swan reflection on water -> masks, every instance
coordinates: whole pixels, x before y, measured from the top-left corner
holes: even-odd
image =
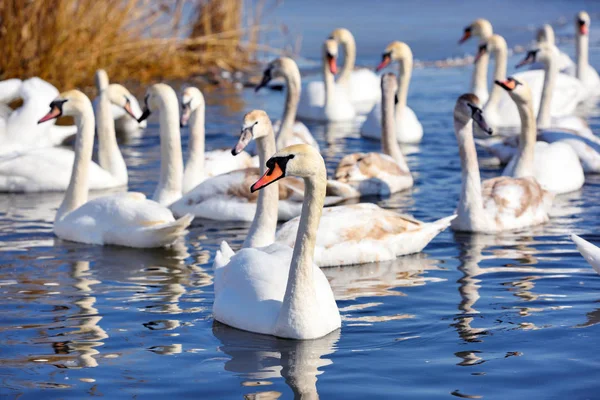
[[[326,372],[327,367],[333,363],[329,357],[336,351],[336,344],[341,336],[339,329],[321,338],[312,340],[292,340],[280,339],[273,336],[261,335],[235,329],[215,321],[213,325],[213,334],[221,343],[218,350],[226,354],[230,359],[224,363],[224,370],[238,374],[244,381],[241,385],[248,387],[268,386],[273,383],[268,380],[283,377],[286,383],[294,394],[294,399],[318,399],[317,376]],[[279,398],[282,393],[271,390],[260,390],[245,395],[246,398]]]

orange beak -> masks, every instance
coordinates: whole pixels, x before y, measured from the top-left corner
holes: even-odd
[[[250,187],[251,192],[254,192],[265,187],[283,177],[284,175],[283,171],[277,163],[274,163],[273,169],[268,169],[262,177]]]
[[[51,108],[51,109],[47,114],[38,121],[38,124],[60,117],[61,114],[61,110],[57,107],[55,106]]]
[[[463,35],[459,41],[459,44],[461,44],[468,40],[471,36],[471,31],[466,29]]]
[[[377,72],[386,67],[391,61],[391,57],[388,55],[384,55],[382,60],[380,64],[377,66],[376,70]]]
[[[507,80],[509,79],[502,81],[496,80],[495,83],[500,86],[507,90],[511,91],[515,89],[516,85],[516,82],[513,80]]]
[[[127,113],[133,118],[137,121],[137,118],[134,113],[131,107],[129,100],[127,100],[125,105],[124,108]]]
[[[332,74],[337,74],[337,69],[336,58],[330,55],[328,57],[329,67]]]
[[[588,33],[588,28],[587,24],[583,23],[584,24],[580,24],[579,28],[581,36],[582,35],[587,35]]]

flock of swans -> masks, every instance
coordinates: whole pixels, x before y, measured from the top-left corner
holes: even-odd
[[[153,84],[146,92],[143,108],[123,85],[109,83],[107,74],[99,69],[96,78],[98,96],[93,103],[78,89],[61,93],[41,79],[0,81],[0,102],[6,104],[19,97],[24,104],[14,111],[6,105],[0,106],[0,192],[66,192],[54,220],[54,232],[60,239],[96,245],[115,245],[144,248],[169,246],[183,237],[195,217],[226,221],[252,221],[242,247],[237,253],[224,241],[214,257],[214,319],[246,331],[293,339],[315,339],[341,328],[341,318],[330,286],[320,267],[370,263],[419,252],[448,226],[457,231],[492,233],[519,229],[547,222],[555,196],[582,188],[585,173],[600,172],[600,141],[574,111],[599,99],[600,79],[588,62],[589,15],[583,11],[575,17],[577,53],[576,63],[555,47],[553,29],[547,24],[539,31],[536,48],[528,52],[519,66],[530,65],[530,70],[507,77],[507,44],[486,19],[478,19],[465,28],[461,43],[472,37],[479,37],[471,90],[457,99],[452,116],[460,155],[462,183],[456,213],[428,224],[369,203],[339,205],[344,200],[370,195],[384,196],[413,187],[414,180],[399,143],[419,143],[424,129],[406,101],[413,67],[412,51],[406,43],[394,41],[385,48],[378,71],[397,61],[400,73],[379,75],[367,69],[355,69],[356,45],[348,29],[335,29],[322,46],[322,81],[302,85],[298,67],[292,58],[280,57],[267,65],[257,91],[276,78],[284,79],[287,90],[282,119],[274,124],[263,110],[252,110],[243,117],[239,139],[230,150],[205,151],[205,99],[199,88],[186,87],[179,98],[168,84]],[[160,132],[161,174],[151,199],[140,193],[123,191],[89,200],[89,190],[127,187],[127,167],[118,146],[117,134],[140,135],[150,114],[158,114]],[[345,154],[330,179],[317,143],[307,127],[295,118],[330,123],[362,119],[361,136],[381,141],[381,152]],[[490,152],[506,165],[501,177],[481,181],[476,146]],[[573,239],[588,262],[600,273],[600,249],[573,234]],[[184,165],[179,124],[190,126],[189,156]],[[494,87],[489,92],[486,75],[491,54],[495,58]],[[75,127],[64,127],[53,124],[59,116],[73,116]],[[55,146],[74,133],[76,137],[74,150]],[[346,59],[336,81],[338,52],[342,49]],[[98,164],[92,161],[95,132],[98,138]]]

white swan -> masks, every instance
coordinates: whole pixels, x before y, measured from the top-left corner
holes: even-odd
[[[381,98],[381,93],[379,89],[379,77],[372,71],[365,68],[355,69],[356,51],[356,43],[353,35],[348,29],[342,28],[338,28],[332,32],[330,38],[335,40],[342,45],[344,53],[344,63],[335,84],[345,89],[349,96],[352,104],[358,114],[367,114]]]
[[[78,130],[75,147],[76,155],[68,188],[63,201],[57,212],[54,223],[54,233],[61,239],[84,243],[102,245],[117,245],[144,248],[169,246],[187,233],[186,229],[194,218],[188,215],[176,221],[169,210],[152,201],[146,199],[143,194],[132,192],[100,197],[88,202],[88,173],[93,150],[94,132],[94,116],[92,104],[84,94],[74,89],[62,94],[50,104],[51,111],[39,121],[41,123],[65,115],[75,117]]]
[[[488,100],[489,96],[488,88],[487,75],[489,60],[489,54],[482,54],[476,60],[471,83],[471,93],[474,93],[484,105]],[[493,34],[493,29],[491,23],[485,19],[478,19],[464,28],[463,35],[459,41],[460,45],[472,37],[479,37],[479,45],[485,43]]]
[[[357,190],[357,195],[388,195],[409,188],[413,186],[413,178],[399,146],[396,136],[395,113],[395,98],[398,87],[395,75],[390,72],[381,77],[382,100],[380,104],[383,117],[382,134],[382,152],[360,153],[355,153],[344,156],[335,170],[335,180],[350,185]]]
[[[549,64],[544,61],[544,70],[531,70],[518,73],[512,76],[517,80],[528,83],[531,89],[534,115],[538,115],[541,110],[542,94],[546,85],[554,85],[557,93],[561,93],[561,96],[554,96],[544,113],[548,113],[551,119],[547,122],[556,128],[582,130],[588,126],[581,118],[572,116],[576,107],[583,99],[584,92],[581,83],[574,78],[563,74],[551,74],[550,68],[556,68],[556,63]],[[519,114],[514,103],[500,87],[494,86],[487,102],[484,107],[484,113],[486,120],[493,129],[500,130],[507,130],[511,133],[519,126],[520,122]],[[502,80],[506,79],[507,61],[507,47],[506,42],[502,36],[494,34],[485,42],[480,45],[476,58],[488,53],[493,53],[495,58],[494,80]],[[526,58],[517,67],[533,63],[539,59],[537,49],[528,53]],[[546,45],[542,48],[547,49],[545,58],[549,59],[556,54],[550,46]],[[476,64],[476,69],[481,67]]]
[[[0,192],[37,192],[64,191],[68,189],[72,169],[76,158],[76,153],[70,149],[57,147],[32,150],[0,157]],[[88,168],[89,188],[93,191],[126,186],[128,182],[127,166],[119,149],[115,135],[114,124],[110,114],[110,105],[117,105],[123,109],[129,114],[129,118],[135,118],[127,101],[129,93],[122,85],[110,85],[100,94],[97,110],[98,115],[97,124],[99,141],[98,152],[98,164],[91,162]],[[39,119],[40,115],[35,118]]]
[[[382,57],[382,61],[377,68],[378,71],[397,59],[399,63],[399,69],[397,99],[397,103],[395,107],[395,123],[397,140],[401,143],[417,143],[421,141],[423,134],[423,129],[421,124],[411,108],[407,106],[407,97],[413,66],[413,57],[411,49],[405,42],[394,41],[387,46]],[[381,104],[376,104],[368,115],[365,122],[361,128],[361,136],[374,139],[380,139],[382,131]]]
[[[589,97],[597,96],[600,92],[600,78],[597,71],[589,64],[589,30],[591,22],[589,14],[585,11],[581,11],[576,15],[575,20],[576,50],[576,70],[571,74],[582,82],[586,91],[586,95]]]
[[[550,46],[557,56],[558,71],[573,76],[575,75],[576,65],[568,55],[558,49],[555,44],[555,34],[552,26],[548,24],[545,24],[537,30],[536,39],[538,46],[543,46],[545,45]],[[544,64],[538,62],[530,65],[529,70],[544,69]]]
[[[151,199],[164,206],[169,206],[182,197],[183,191],[183,161],[180,130],[180,121],[177,97],[173,89],[165,84],[160,83],[153,85],[147,90],[144,101],[144,111],[137,121],[142,121],[148,118],[152,112],[158,111],[159,115],[161,169],[159,181]]]
[[[454,110],[454,126],[458,144],[461,163],[462,187],[457,212],[458,216],[452,223],[452,229],[459,231],[490,233],[509,230],[514,230],[547,222],[549,218],[548,213],[552,203],[552,194],[544,190],[533,177],[520,178],[498,177],[481,182],[476,150],[473,138],[473,120],[477,123],[481,129],[491,134],[491,129],[487,126],[479,106],[479,100],[474,94],[464,94],[458,98]]]
[[[545,142],[536,142],[537,133],[536,122],[534,117],[530,90],[528,84],[510,77],[504,81],[496,81],[496,84],[505,89],[516,104],[521,118],[521,132],[519,142],[519,150],[503,171],[503,175],[519,178],[524,177],[534,177],[541,185],[545,189],[558,194],[566,193],[580,189],[584,183],[584,176],[582,166],[576,153],[568,144],[559,142],[549,144]],[[537,119],[542,121],[549,116],[542,112],[547,110],[552,98],[552,85],[545,85],[542,102],[541,112]]]
[[[138,137],[147,126],[147,121],[138,122],[137,119],[132,119],[129,112],[124,112],[123,108],[113,105],[111,107],[111,118],[113,119],[116,133],[127,138]],[[96,87],[98,91],[98,95],[93,101],[94,110],[96,110],[99,102],[101,92],[105,89],[110,86],[108,76],[105,70],[101,69],[96,72]],[[131,113],[138,116],[143,114],[138,101],[132,94],[128,92],[127,97],[128,106]]]
[[[344,122],[353,121],[356,116],[355,110],[348,98],[348,95],[344,88],[335,84],[334,75],[337,72],[336,59],[338,55],[338,46],[335,40],[329,39],[324,42],[322,50],[324,91],[324,96],[318,94],[323,92],[323,87],[319,87],[319,84],[311,82],[302,90],[303,94],[298,105],[298,116],[301,118],[321,122]]]
[[[171,208],[176,215],[183,215],[190,213],[198,217],[215,220],[232,221],[252,221],[257,208],[261,208],[259,195],[250,191],[250,184],[260,177],[260,172],[258,168],[250,168],[232,172],[207,179],[176,202],[172,204]],[[269,153],[275,153],[275,141],[273,129],[270,119],[263,110],[253,110],[245,115],[241,134],[238,142],[233,148],[232,153],[237,154],[243,150],[252,139],[256,140],[259,160],[259,164],[263,169]],[[279,219],[288,220],[300,214],[304,190],[301,182],[290,178],[282,181],[278,184],[279,190]],[[325,202],[331,204],[341,201],[342,197],[328,197]],[[277,208],[276,204],[268,207]]]
[[[46,111],[48,104],[60,93],[53,85],[39,78],[35,77],[23,81],[16,79],[5,80],[0,82],[0,154],[4,155],[17,152],[21,152],[60,145],[66,138],[75,134],[76,126],[58,126],[54,124],[36,125],[36,120]],[[8,104],[20,98],[23,103],[19,108],[12,110]]]
[[[255,91],[258,92],[261,88],[266,86],[272,79],[282,78],[286,81],[287,91],[283,115],[281,119],[273,124],[274,129],[277,133],[276,144],[278,148],[283,148],[295,144],[308,144],[319,150],[319,145],[305,124],[300,121],[296,121],[296,116],[301,93],[301,76],[296,62],[290,58],[286,57],[280,57],[271,62],[264,71],[261,82],[256,86]]]
[[[287,175],[298,176],[304,178],[306,190],[301,219],[294,249],[276,243],[262,248],[244,248],[236,254],[217,252],[214,264],[215,276],[214,280],[215,294],[213,313],[216,320],[242,330],[292,339],[313,339],[321,337],[341,327],[341,318],[330,286],[325,276],[313,261],[319,223],[324,203],[327,182],[325,164],[321,156],[313,147],[301,144],[288,147],[276,153],[267,163],[268,171],[251,187],[254,192]]]
[[[182,108],[181,119],[181,126],[189,125],[189,133],[188,156],[183,175],[183,193],[187,193],[207,178],[226,173],[235,170],[253,167],[256,163],[248,153],[244,152],[234,157],[229,149],[218,149],[205,152],[205,103],[204,96],[197,87],[188,87],[183,90],[181,97]]]
[[[571,238],[576,245],[578,250],[589,264],[590,264],[597,273],[600,274],[600,248],[574,234],[571,234]]]

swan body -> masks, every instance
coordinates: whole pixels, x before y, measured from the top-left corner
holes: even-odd
[[[298,109],[298,117],[319,122],[344,122],[353,121],[356,116],[356,112],[349,99],[346,91],[342,86],[335,85],[334,74],[337,69],[335,62],[338,52],[337,43],[333,40],[329,39],[324,42],[323,49],[323,76],[324,86],[311,82],[301,91],[305,94],[300,98]],[[321,98],[318,93],[324,93]]]
[[[379,207],[371,203],[360,203],[360,204],[331,207],[324,209],[321,223],[318,230],[314,261],[320,267],[359,264],[389,260],[401,256],[420,252],[432,239],[449,226],[450,222],[455,216],[446,217],[431,223],[425,223]],[[292,247],[295,243],[294,233],[297,229],[300,222],[299,218],[294,218],[283,225],[277,233],[276,242]]]
[[[205,152],[205,101],[202,93],[197,87],[186,87],[183,91],[181,96],[182,110],[180,122],[182,127],[189,124],[190,135],[188,147],[188,157],[183,174],[183,193],[187,193],[207,178],[227,173],[231,171],[257,166],[257,159],[253,159],[248,153],[243,152],[236,157],[232,155],[230,150],[220,149]]]
[[[39,121],[43,122],[64,115],[74,116],[78,127],[75,148],[75,159],[68,188],[63,201],[57,212],[54,223],[54,232],[59,238],[77,242],[102,245],[117,245],[143,248],[168,246],[187,233],[186,229],[194,218],[188,215],[176,221],[169,210],[152,201],[146,199],[143,194],[132,192],[100,197],[88,202],[88,170],[92,156],[94,136],[94,116],[92,104],[83,93],[73,90],[62,94],[52,102],[50,112]]]
[[[479,107],[479,100],[474,94],[463,94],[457,101],[454,111],[454,127],[460,151],[462,182],[461,193],[457,210],[457,218],[452,221],[452,229],[459,231],[490,233],[514,230],[547,222],[549,218],[548,213],[552,203],[553,195],[549,192],[545,191],[535,179],[530,176],[522,178],[500,177],[486,180],[481,182],[475,146],[473,139],[473,120],[485,131],[491,133],[482,115],[482,111]]]
[[[556,72],[550,76],[550,69],[557,69],[554,46],[544,45],[543,49],[546,54],[542,57],[535,52],[530,52],[527,57],[519,66],[533,63],[541,59],[544,65],[544,70],[535,70],[523,71],[512,76],[519,81],[527,83],[531,90],[534,115],[538,115],[541,110],[542,95],[545,86],[552,85],[557,93],[561,93],[561,96],[552,96],[551,100],[545,113],[549,113],[549,119],[544,127],[549,128],[585,130],[587,125],[582,119],[572,115],[579,103],[585,99],[585,92],[581,83],[576,78]],[[495,130],[515,130],[520,124],[520,116],[515,104],[501,87],[495,85],[483,109],[487,123]],[[506,79],[507,63],[507,43],[501,35],[493,34],[479,48],[478,57],[482,57],[482,54],[493,53],[495,58],[494,80],[502,80]],[[551,66],[547,61],[550,57],[550,52],[553,57]],[[481,67],[477,63],[476,69]]]
[[[357,191],[357,195],[388,195],[412,187],[414,182],[408,166],[400,149],[395,132],[394,100],[397,89],[396,77],[392,74],[382,75],[381,88],[383,98],[381,103],[384,120],[382,127],[382,152],[360,153],[355,153],[344,156],[336,168],[335,175],[336,181],[350,185]]]
[[[589,264],[590,264],[597,273],[600,274],[600,248],[574,234],[571,234],[571,238],[576,245],[578,250]]]
[[[22,81],[18,79],[11,79],[0,82],[0,155],[51,147],[60,145],[66,138],[75,134],[77,129],[73,126],[58,126],[53,123],[39,125],[35,123],[47,109],[48,105],[59,93],[53,85],[39,78],[35,77]],[[22,99],[23,104],[14,111],[7,104],[17,99]]]
[[[308,144],[319,150],[319,145],[305,124],[300,121],[296,121],[298,106],[301,96],[301,76],[297,64],[291,58],[285,57],[280,57],[271,62],[264,71],[262,80],[255,90],[257,91],[268,84],[272,79],[279,78],[283,78],[286,83],[287,91],[283,115],[281,119],[273,124],[274,131],[277,132],[276,139],[276,144],[277,148],[283,148],[295,144]]]
[[[313,262],[314,248],[326,190],[326,172],[324,160],[315,149],[307,145],[294,145],[276,153],[267,163],[268,171],[252,186],[253,190],[261,189],[286,175],[297,175],[305,179],[306,192],[301,220],[294,249],[277,243],[258,248],[245,248],[234,254],[225,242],[216,254],[213,267],[215,276],[215,299],[213,307],[213,314],[216,320],[239,329],[291,339],[305,340],[319,338],[341,327],[341,318],[330,286],[324,274]]]
[[[67,190],[70,180],[70,172],[76,159],[76,153],[69,149],[56,147],[17,152],[0,157],[0,192],[22,192],[26,193],[39,192],[62,191]],[[115,135],[114,124],[109,114],[111,105],[115,105],[124,109],[129,106],[125,100],[129,92],[120,85],[112,85],[100,94],[96,110],[98,114],[98,134],[99,138],[98,159],[98,164],[91,162],[88,168],[88,185],[91,190],[101,190],[126,186],[128,182],[127,166],[119,149]],[[128,115],[132,120],[134,115]]]
[[[403,143],[417,143],[421,141],[423,134],[423,129],[421,124],[414,113],[407,105],[407,100],[408,88],[412,72],[413,60],[412,52],[410,48],[407,44],[395,41],[391,43],[386,49],[384,54],[382,63],[378,66],[378,70],[383,68],[393,61],[398,60],[400,67],[398,79],[397,103],[395,107],[395,130],[398,142]],[[382,115],[381,103],[375,105],[367,116],[366,120],[361,129],[361,136],[373,139],[381,139]]]

